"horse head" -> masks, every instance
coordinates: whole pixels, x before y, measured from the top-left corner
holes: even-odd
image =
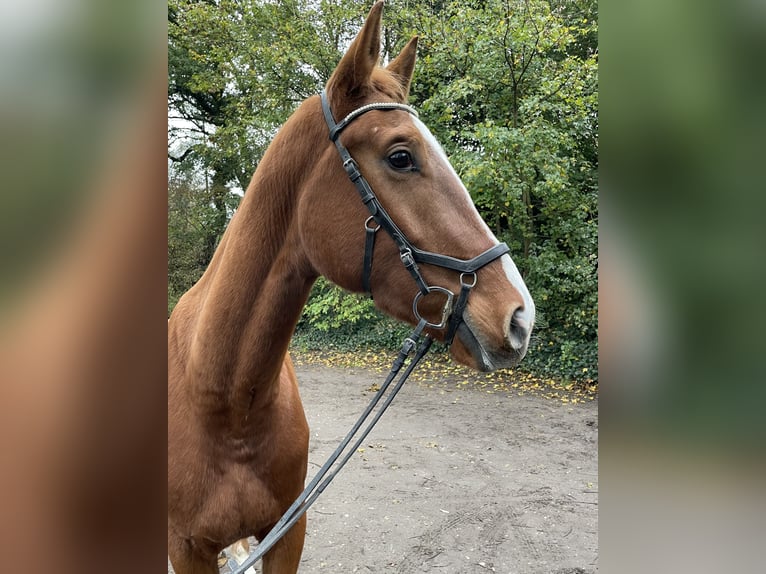
[[[456,361],[484,371],[513,366],[526,354],[535,316],[534,302],[513,260],[479,215],[467,191],[435,137],[406,104],[415,63],[417,38],[413,38],[387,67],[379,67],[382,0],[374,5],[363,27],[329,79],[322,102],[326,122],[322,128],[325,139],[315,153],[320,156],[305,184],[299,210],[300,235],[308,258],[315,271],[349,291],[370,291],[379,310],[413,325],[424,317],[430,334],[440,340],[451,339],[451,353]],[[413,252],[415,273],[407,260],[407,251]],[[312,98],[311,109],[316,117],[319,102]],[[363,197],[368,188],[376,200]]]

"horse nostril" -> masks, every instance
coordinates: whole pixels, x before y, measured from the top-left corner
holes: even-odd
[[[509,343],[514,350],[519,351],[525,347],[528,337],[530,329],[530,325],[524,307],[518,307],[513,313],[510,322],[507,337]]]

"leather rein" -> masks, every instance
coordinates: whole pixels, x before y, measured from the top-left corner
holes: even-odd
[[[371,214],[365,222],[365,245],[363,282],[364,290],[371,294],[370,280],[376,234],[382,228],[388,233],[398,248],[401,261],[420,289],[413,300],[413,313],[419,323],[404,341],[386,379],[360,417],[309,484],[246,560],[234,570],[234,574],[242,574],[273,547],[306,512],[357,450],[394,399],[406,380],[434,342],[430,334],[423,335],[426,328],[445,330],[445,344],[450,345],[462,320],[470,292],[477,282],[477,271],[507,253],[509,249],[505,243],[499,243],[472,259],[464,260],[419,249],[411,243],[385,210],[347,149],[339,140],[340,134],[353,120],[370,111],[377,110],[385,111],[398,110],[418,116],[416,110],[404,104],[389,102],[373,103],[357,108],[336,124],[326,93],[323,89],[321,96],[323,114],[329,129],[329,139],[334,143],[342,161],[343,167]],[[459,272],[461,289],[456,302],[454,293],[445,287],[429,285],[422,275],[418,263],[437,266]],[[430,322],[421,316],[418,305],[422,298],[433,292],[443,293],[447,298],[439,323]],[[414,350],[414,355],[400,377],[400,371]],[[361,428],[361,432],[349,449],[352,441]]]

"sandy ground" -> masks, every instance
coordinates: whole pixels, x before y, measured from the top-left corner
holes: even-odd
[[[307,536],[300,570],[302,574],[324,572],[340,573],[367,572],[422,573],[591,574],[598,571],[598,520],[597,401],[571,405],[541,397],[505,392],[494,392],[427,378],[408,382],[359,452],[309,511]],[[309,477],[314,474],[357,418],[372,395],[368,388],[385,377],[368,369],[299,365],[297,369],[311,434]],[[220,572],[231,572],[225,565]]]

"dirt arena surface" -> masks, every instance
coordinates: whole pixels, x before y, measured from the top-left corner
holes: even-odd
[[[432,380],[426,371],[419,380],[409,381],[361,448],[308,513],[308,527],[300,573],[419,573],[592,574],[598,571],[598,519],[597,400],[570,404],[533,394],[491,391],[440,376]],[[316,472],[373,396],[370,387],[383,381],[385,375],[367,368],[342,368],[299,362],[297,368],[303,401],[311,430],[309,478]],[[231,572],[225,564],[220,572]]]

